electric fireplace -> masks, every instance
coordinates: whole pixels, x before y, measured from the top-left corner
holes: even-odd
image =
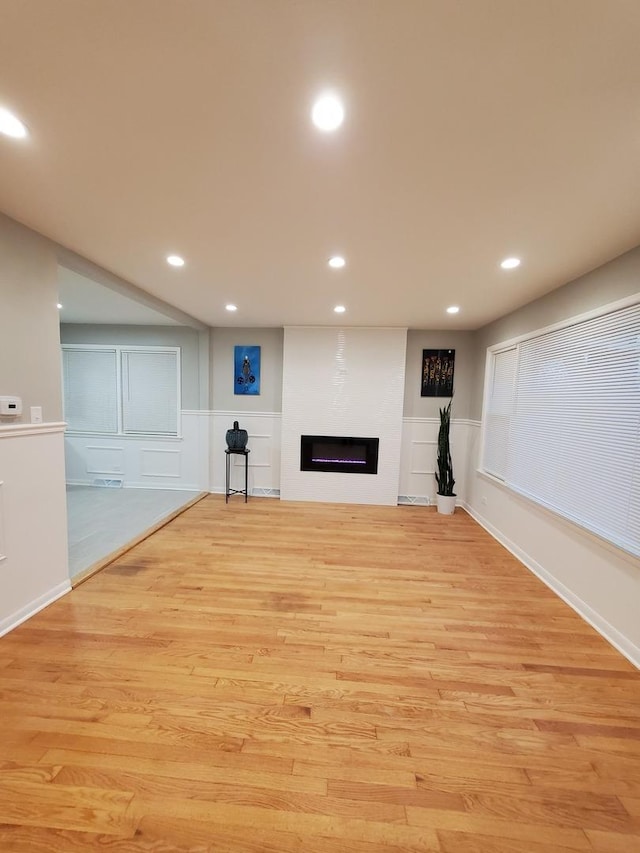
[[[368,474],[377,474],[379,438],[370,438],[331,436],[301,435],[301,471],[314,471]]]

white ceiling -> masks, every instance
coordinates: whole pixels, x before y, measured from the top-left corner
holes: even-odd
[[[640,243],[640,2],[633,0],[153,0],[0,0],[0,105],[16,111],[32,132],[27,142],[0,138],[0,207],[4,212],[209,325],[351,324],[408,326],[415,328],[476,328]],[[328,86],[341,92],[348,112],[343,128],[331,136],[318,133],[308,120],[313,97]],[[507,274],[497,264],[506,255],[522,256],[522,267]],[[348,257],[345,270],[331,271],[325,262],[336,251]],[[168,268],[163,258],[174,251],[188,259],[184,269]],[[452,302],[462,306],[457,318],[443,313]],[[341,318],[332,313],[337,301],[348,306]],[[223,308],[230,300],[240,307],[232,317]]]

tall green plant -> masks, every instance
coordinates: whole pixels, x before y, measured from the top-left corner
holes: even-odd
[[[442,496],[454,496],[455,494],[453,490],[455,483],[451,456],[449,435],[450,431],[451,410],[452,400],[449,403],[446,407],[439,409],[440,417],[440,425],[438,437],[437,462],[437,471],[435,475],[438,487],[437,493]]]

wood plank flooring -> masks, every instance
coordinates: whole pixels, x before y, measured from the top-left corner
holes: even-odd
[[[70,485],[66,485],[69,559],[70,574],[74,581],[79,581],[84,575],[109,562],[120,551],[125,552],[132,540],[145,538],[145,534],[192,501],[196,500],[201,493],[196,491],[157,489],[116,488]]]
[[[425,507],[374,507],[288,503],[265,499],[229,502],[214,495],[203,500],[87,582],[0,641],[0,852],[8,853],[79,853],[85,851],[176,853],[293,853],[561,853],[565,851],[640,851],[640,673],[461,511],[446,518]]]

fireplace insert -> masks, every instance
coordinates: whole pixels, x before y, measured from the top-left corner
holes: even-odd
[[[377,474],[379,438],[372,438],[332,436],[301,435],[301,471],[314,471]]]

